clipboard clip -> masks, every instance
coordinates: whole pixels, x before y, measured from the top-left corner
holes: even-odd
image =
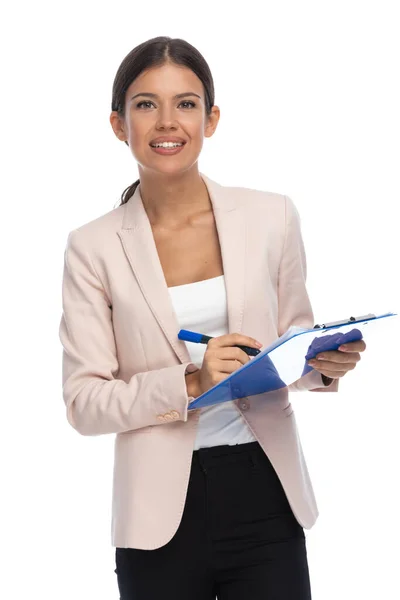
[[[353,322],[356,322],[368,320],[375,318],[377,318],[375,314],[370,313],[364,316],[356,317],[351,317],[347,320],[338,321],[324,324],[321,325],[317,324],[312,328],[316,329],[325,328],[333,326],[338,326],[350,324]]]

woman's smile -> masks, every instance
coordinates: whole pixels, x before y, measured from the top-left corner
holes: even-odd
[[[177,154],[182,151],[186,144],[187,143],[180,143],[180,146],[175,143],[163,143],[162,145],[158,146],[154,146],[150,145],[151,149],[158,154],[165,155],[173,155]]]

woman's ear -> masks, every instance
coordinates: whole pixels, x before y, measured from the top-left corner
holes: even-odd
[[[217,127],[220,117],[220,110],[218,106],[214,105],[211,110],[211,114],[207,117],[207,120],[204,133],[205,137],[211,137],[214,133]]]
[[[120,141],[124,141],[127,142],[127,137],[124,129],[124,125],[123,121],[117,111],[112,111],[110,115],[110,122],[113,130],[116,136]]]

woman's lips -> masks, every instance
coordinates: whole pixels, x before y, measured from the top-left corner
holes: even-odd
[[[158,154],[165,155],[174,155],[178,153],[185,147],[186,143],[185,143],[181,146],[180,146],[173,148],[156,147],[150,146],[151,149]]]

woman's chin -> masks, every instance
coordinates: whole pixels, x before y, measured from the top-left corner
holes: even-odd
[[[197,159],[188,163],[188,161],[176,160],[171,160],[174,158],[172,157],[167,161],[160,160],[142,161],[139,163],[144,170],[149,171],[147,170],[153,171],[159,174],[170,175],[178,175],[183,173],[189,170],[196,163]]]

